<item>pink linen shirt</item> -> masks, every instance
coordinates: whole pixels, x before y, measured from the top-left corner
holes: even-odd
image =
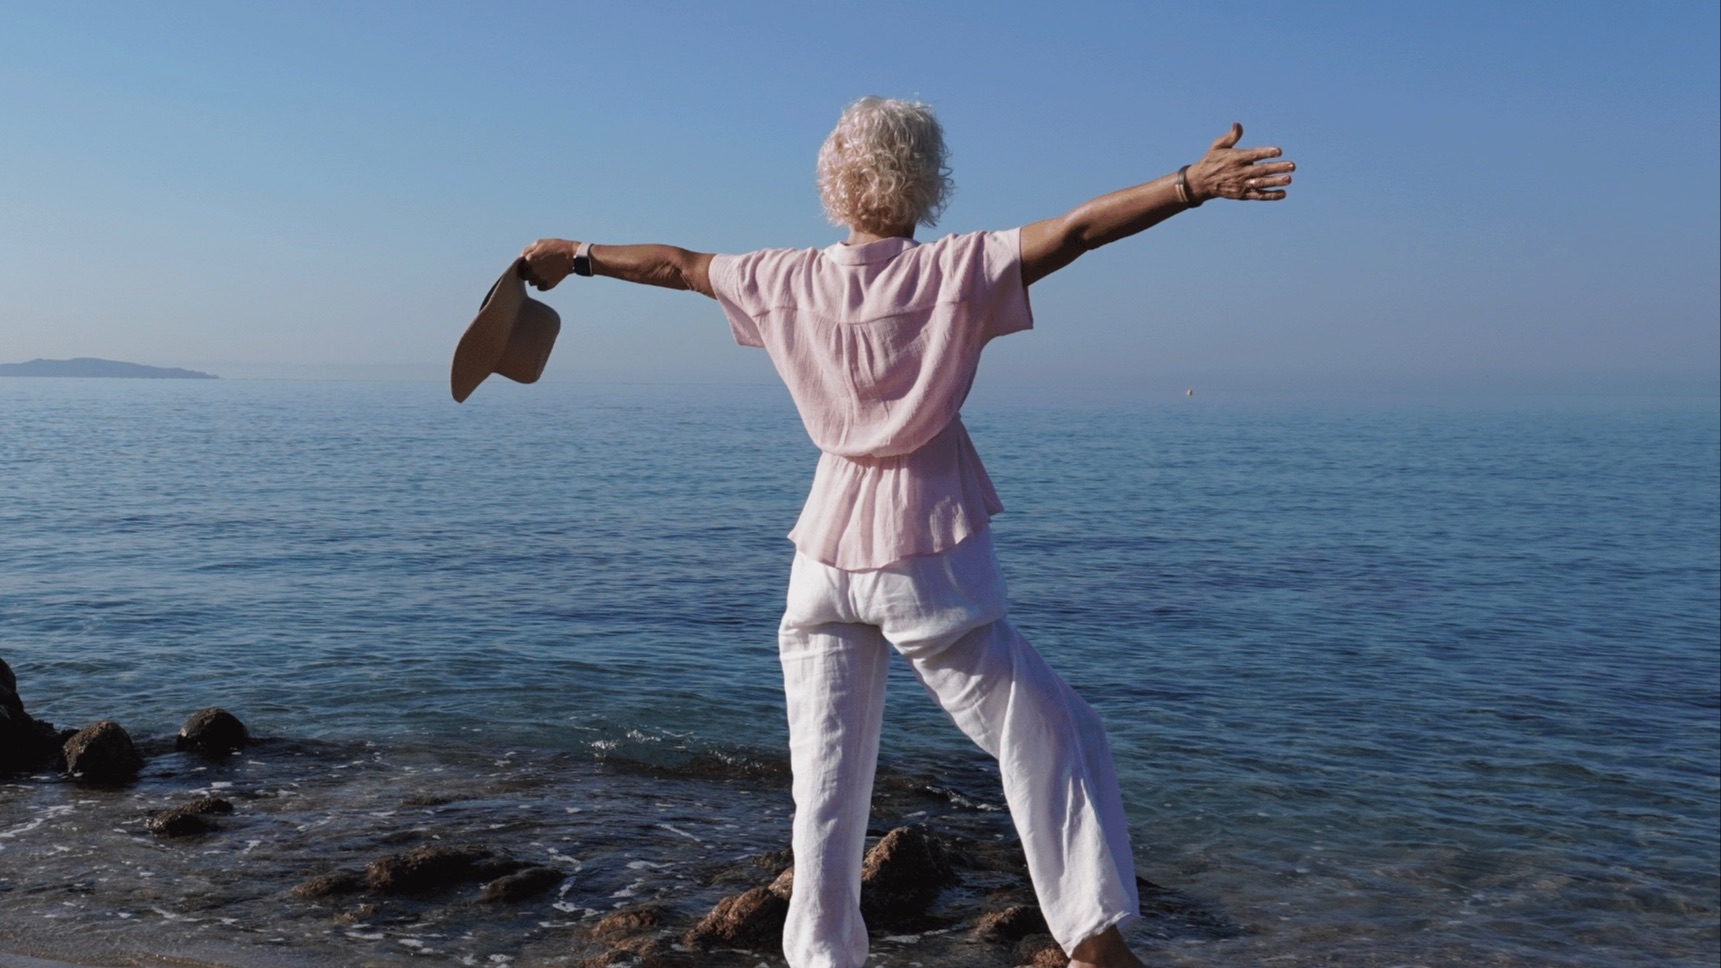
[[[843,570],[868,570],[954,547],[1003,509],[959,416],[985,344],[994,337],[1031,328],[1032,316],[1020,269],[1019,231],[951,235],[926,244],[900,238],[806,250],[769,250],[714,257],[708,276],[738,344],[765,348],[791,394],[810,437],[822,452],[808,499],[790,537],[801,553]]]

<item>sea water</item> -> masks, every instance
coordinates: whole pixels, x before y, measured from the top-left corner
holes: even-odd
[[[32,716],[66,727],[112,717],[160,750],[136,786],[95,791],[40,775],[0,781],[0,948],[45,953],[56,936],[102,951],[158,951],[176,937],[319,953],[312,963],[382,963],[387,953],[471,963],[555,964],[559,930],[634,899],[713,891],[690,870],[787,845],[785,735],[774,650],[792,526],[816,456],[780,386],[488,386],[462,407],[430,383],[0,380],[0,647]],[[1714,396],[1534,395],[1480,399],[1379,393],[972,400],[965,418],[1008,509],[993,524],[1018,626],[1106,720],[1129,812],[1139,873],[1196,901],[1232,930],[1134,936],[1153,963],[1173,965],[1713,965],[1720,963],[1721,411]],[[569,871],[551,912],[456,925],[336,923],[255,885],[400,841],[432,814]],[[1009,837],[992,770],[897,665],[881,758],[885,774],[945,797],[935,813],[986,836]],[[236,833],[187,848],[151,839],[140,822],[189,785],[251,798]],[[190,711],[215,704],[237,713],[264,742],[226,766],[182,760],[161,745]],[[875,947],[880,964],[915,964],[913,947]]]

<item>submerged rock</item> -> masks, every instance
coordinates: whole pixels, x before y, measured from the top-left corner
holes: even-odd
[[[210,756],[224,756],[248,746],[250,739],[246,726],[235,716],[220,707],[209,707],[193,713],[180,728],[175,740],[176,749],[193,751]]]
[[[79,730],[64,742],[65,772],[82,781],[92,783],[119,783],[133,779],[145,763],[135,747],[129,734],[115,721],[103,720]]]
[[[217,797],[203,796],[182,805],[155,813],[148,820],[146,826],[151,832],[164,837],[176,837],[211,832],[220,828],[209,815],[218,814],[231,814],[234,808],[230,801]]]
[[[789,902],[764,887],[756,887],[738,895],[725,898],[693,928],[684,935],[683,943],[692,947],[720,946],[773,951],[780,949]]]
[[[506,877],[528,866],[523,862],[500,856],[481,848],[435,845],[419,847],[404,853],[391,855],[372,862],[366,868],[366,882],[371,891],[386,894],[412,894],[433,892],[460,884]]]
[[[291,892],[294,896],[308,900],[322,898],[335,895],[356,893],[365,890],[367,883],[364,872],[353,870],[338,870],[318,875],[295,886]]]
[[[482,891],[481,900],[492,903],[520,901],[535,896],[561,884],[566,878],[566,874],[561,870],[545,867],[531,867],[486,883]]]

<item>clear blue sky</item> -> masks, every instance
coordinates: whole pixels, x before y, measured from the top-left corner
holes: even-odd
[[[845,102],[867,93],[928,99],[945,120],[959,192],[936,233],[1023,224],[1193,160],[1233,119],[1246,124],[1245,144],[1278,143],[1300,166],[1290,201],[1273,205],[1214,204],[1086,258],[1034,288],[1038,330],[989,349],[989,371],[1051,380],[1188,382],[1205,377],[1715,378],[1721,367],[1718,16],[1715,0],[1638,3],[641,3],[0,3],[0,362],[85,355],[242,373],[439,373],[488,283],[523,245],[540,236],[667,242],[714,251],[833,243],[812,187],[813,154]],[[697,296],[578,279],[547,297],[566,318],[550,379],[770,380],[762,354],[733,347],[716,306]]]

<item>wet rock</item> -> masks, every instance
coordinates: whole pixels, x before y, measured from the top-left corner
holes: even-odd
[[[220,828],[213,820],[203,815],[176,808],[160,812],[150,817],[146,825],[150,832],[163,837],[179,837],[212,832]]]
[[[381,907],[377,904],[369,902],[363,902],[348,910],[339,912],[335,916],[335,920],[345,923],[359,923],[375,917],[381,912]]]
[[[519,869],[519,863],[498,859],[492,852],[479,848],[436,845],[416,848],[408,852],[388,856],[372,862],[365,869],[366,882],[370,890],[385,894],[420,894],[445,889],[459,884],[502,876]]]
[[[580,963],[583,968],[606,968],[625,965],[631,968],[693,968],[701,963],[700,957],[690,952],[676,951],[660,933],[671,914],[666,907],[654,903],[615,912],[598,921],[591,931],[591,936],[605,945],[606,949],[603,953],[586,958]]]
[[[772,893],[785,900],[789,900],[792,896],[794,877],[794,868],[791,866],[783,870],[773,881],[768,888]]]
[[[1013,943],[1031,935],[1048,934],[1049,929],[1038,906],[1020,904],[987,912],[979,918],[973,932],[975,937],[982,940]]]
[[[936,897],[941,889],[955,879],[944,845],[921,826],[894,828],[868,851],[863,862],[861,903],[863,914],[869,922],[886,922],[923,913]]]
[[[1018,968],[1066,968],[1069,962],[1068,957],[1051,935],[1046,934],[1029,935],[1015,946],[1011,963]]]
[[[780,950],[789,902],[763,887],[757,887],[738,895],[725,898],[697,925],[684,935],[683,943],[691,947],[723,946],[766,951]]]
[[[65,740],[50,723],[35,720],[28,715],[21,699],[16,691],[17,685],[14,672],[0,659],[0,775],[44,769],[59,769],[62,764],[61,744]]]
[[[79,730],[64,742],[65,768],[67,773],[80,780],[91,783],[118,783],[132,780],[144,764],[129,735],[118,723],[111,720],[103,720]]]
[[[218,707],[210,707],[195,712],[181,727],[175,739],[176,749],[193,751],[209,756],[224,756],[248,746],[250,739],[249,734],[243,723],[231,713]]]
[[[477,859],[474,863],[470,880],[477,881],[488,881],[503,878],[536,866],[509,856],[482,851],[486,855]]]
[[[658,968],[695,968],[702,963],[693,953],[674,950],[656,938],[635,938],[601,954],[583,959],[579,964],[581,968]]]
[[[643,905],[638,907],[621,910],[602,918],[591,930],[594,937],[614,941],[651,931],[659,927],[667,916],[667,909],[659,905]]]
[[[356,893],[365,889],[367,881],[364,873],[352,870],[338,870],[319,875],[301,883],[293,888],[291,893],[296,897],[309,900],[336,895]]]
[[[220,828],[209,815],[218,814],[232,814],[234,807],[228,800],[211,796],[204,796],[179,806],[155,813],[148,820],[146,826],[151,832],[164,837],[176,837],[211,832]]]
[[[515,902],[535,896],[561,884],[566,877],[564,871],[546,867],[531,867],[489,882],[483,888],[481,898],[484,902],[497,903]]]
[[[1176,890],[1164,887],[1139,876],[1137,882],[1145,933],[1161,938],[1197,938],[1215,940],[1234,937],[1242,933],[1240,927],[1227,916]]]

